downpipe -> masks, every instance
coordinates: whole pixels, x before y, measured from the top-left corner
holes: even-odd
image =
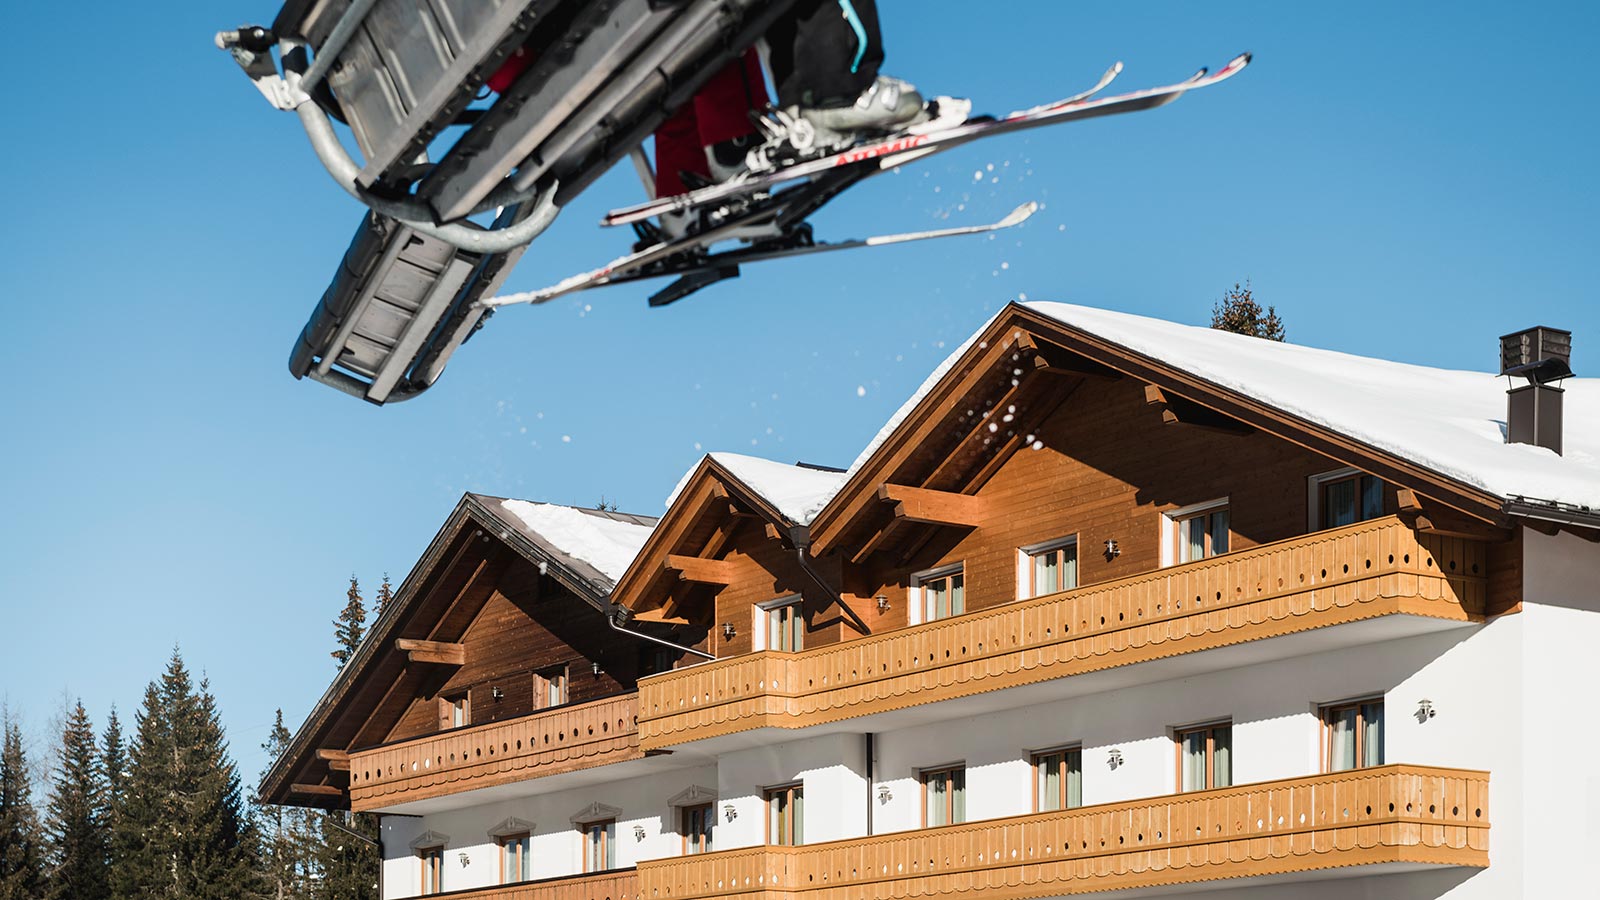
[[[797,564],[813,583],[838,606],[860,634],[870,634],[870,629],[866,624],[843,600],[838,591],[813,564],[813,560],[809,552],[810,542],[808,526],[795,526],[789,529],[789,538],[795,549]]]
[[[613,611],[604,616],[609,627],[614,631],[701,657],[708,660],[717,660],[716,656],[696,649],[659,638],[624,628],[621,623],[625,623],[631,616],[631,611],[619,604],[613,604]]]

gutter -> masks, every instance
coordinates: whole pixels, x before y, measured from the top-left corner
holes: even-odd
[[[1587,506],[1515,495],[1510,495],[1501,508],[1508,515],[1578,527],[1600,529],[1600,511]]]

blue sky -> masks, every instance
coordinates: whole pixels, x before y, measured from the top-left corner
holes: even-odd
[[[845,465],[946,352],[1012,298],[1057,299],[1199,323],[1228,286],[1245,279],[1286,317],[1291,341],[1418,363],[1484,370],[1496,364],[1496,336],[1536,323],[1573,329],[1581,375],[1600,336],[1593,286],[1600,235],[1590,61],[1600,13],[1593,4],[1392,4],[968,2],[881,0],[890,72],[997,113],[1072,93],[1121,58],[1121,90],[1169,82],[1249,48],[1257,63],[1233,81],[1160,110],[982,142],[862,185],[816,219],[819,237],[840,238],[994,218],[1028,198],[1046,205],[1028,225],[1003,235],[770,264],[664,311],[646,309],[647,284],[501,312],[456,358],[435,390],[412,402],[381,410],[286,375],[286,355],[357,223],[360,210],[322,174],[292,116],[271,111],[209,38],[217,28],[270,20],[277,7],[254,0],[171,2],[148,6],[23,4],[10,23],[28,41],[0,58],[12,126],[0,149],[10,181],[4,261],[10,386],[1,396],[0,604],[9,633],[0,663],[0,691],[39,740],[65,698],[81,697],[99,722],[114,702],[127,720],[174,645],[211,680],[247,783],[266,761],[257,749],[278,706],[297,725],[333,676],[331,623],[353,572],[369,591],[386,571],[399,583],[464,490],[657,514],[675,481],[707,450]],[[506,289],[534,289],[624,252],[629,238],[594,225],[604,210],[639,197],[626,167],[581,196],[531,249]]]

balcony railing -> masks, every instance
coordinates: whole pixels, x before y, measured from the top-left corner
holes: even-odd
[[[1160,570],[795,653],[752,653],[652,676],[639,684],[641,745],[650,750],[761,727],[796,728],[1396,613],[1466,622],[1480,618],[1485,604],[1488,553],[1483,542],[1419,534],[1395,517],[1386,517]]]
[[[638,900],[638,883],[636,871],[631,868],[584,875],[437,894],[432,897],[446,897],[452,900]]]
[[[1357,865],[1400,863],[1479,867],[1488,866],[1488,773],[1393,764],[1381,767],[798,847],[759,847],[639,863],[640,900],[700,900],[704,898],[761,897],[874,900],[944,895],[1035,897],[1269,875],[1314,879],[1318,871]]]
[[[584,704],[558,707],[513,719],[450,731],[351,753],[350,765],[351,800],[354,811],[378,809],[402,803],[643,757],[637,730],[637,695],[630,694]]]

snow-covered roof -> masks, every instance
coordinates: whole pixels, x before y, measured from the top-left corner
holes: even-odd
[[[603,586],[608,589],[618,580],[641,549],[654,527],[654,520],[646,517],[527,501],[492,498],[501,508],[525,528],[525,533],[566,558],[592,570],[607,581]],[[580,576],[590,577],[590,573],[579,571]]]
[[[789,521],[799,525],[808,525],[842,486],[846,477],[844,472],[799,465],[792,465],[737,453],[714,452],[706,455],[761,497]],[[669,508],[687,485],[697,466],[683,476],[667,499],[666,504]]]
[[[1600,378],[1566,379],[1563,455],[1532,445],[1505,442],[1507,379],[1492,373],[1438,369],[1265,340],[1194,326],[1056,302],[1029,302],[1028,308],[1118,345],[1451,478],[1506,498],[1516,495],[1600,508]]]

